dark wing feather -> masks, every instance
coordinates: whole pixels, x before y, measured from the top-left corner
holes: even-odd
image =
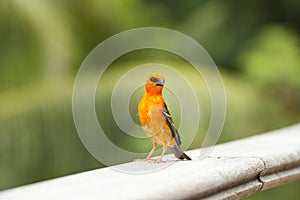
[[[167,124],[169,127],[172,133],[172,135],[175,139],[178,146],[182,145],[181,144],[181,142],[179,134],[176,128],[170,113],[167,107],[166,103],[165,102],[164,107],[163,115],[165,119]]]

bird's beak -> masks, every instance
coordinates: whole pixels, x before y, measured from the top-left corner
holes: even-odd
[[[164,86],[164,80],[163,79],[159,79],[156,83],[156,86]]]

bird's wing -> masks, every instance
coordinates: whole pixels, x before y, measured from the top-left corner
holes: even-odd
[[[176,128],[170,113],[167,107],[166,102],[164,105],[163,117],[165,118],[166,122],[172,133],[172,135],[175,139],[178,146],[182,145],[181,144],[180,136]]]

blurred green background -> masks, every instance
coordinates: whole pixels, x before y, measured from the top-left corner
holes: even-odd
[[[98,1],[94,0],[80,1],[54,0],[50,1],[28,0],[1,0],[0,5],[0,173],[0,190],[52,178],[102,167],[104,166],[93,158],[81,143],[76,132],[72,116],[71,101],[73,82],[77,71],[87,54],[97,45],[108,37],[131,28],[150,26],[170,28],[185,33],[200,42],[212,57],[222,73],[227,95],[227,116],[220,143],[261,133],[300,122],[300,0],[255,0],[249,1],[227,0],[190,0],[186,1],[174,0],[124,0]],[[130,53],[117,60],[107,71],[105,79],[114,81],[119,78],[118,73],[149,61],[164,63],[182,71],[192,78],[194,73],[189,64],[172,54],[156,50],[144,50]],[[300,185],[299,181],[294,183],[254,195],[248,199],[296,199]],[[150,141],[142,145],[129,139],[120,141],[120,136],[112,134],[119,131],[114,122],[108,117],[103,123],[112,138],[118,145],[145,151],[152,147]],[[190,149],[198,148],[201,144],[210,114],[208,109],[202,113],[203,119],[200,124],[199,134]],[[96,101],[100,119],[109,98],[113,84],[107,84],[101,99]],[[132,100],[131,110],[133,114],[140,97],[138,91]],[[177,109],[174,105],[171,109]]]

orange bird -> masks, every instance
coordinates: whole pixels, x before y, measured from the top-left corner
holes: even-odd
[[[170,148],[176,157],[182,160],[184,159],[191,160],[180,148],[181,142],[179,134],[175,126],[169,111],[162,95],[162,91],[165,83],[165,78],[159,74],[153,73],[148,76],[146,83],[144,95],[139,104],[138,109],[138,114],[140,121],[142,127],[146,135],[151,139],[153,143],[153,147],[146,159],[138,160],[136,161],[147,161],[162,162],[162,159],[168,146]],[[162,153],[159,159],[150,159],[157,146],[158,145],[162,145],[163,149]]]

